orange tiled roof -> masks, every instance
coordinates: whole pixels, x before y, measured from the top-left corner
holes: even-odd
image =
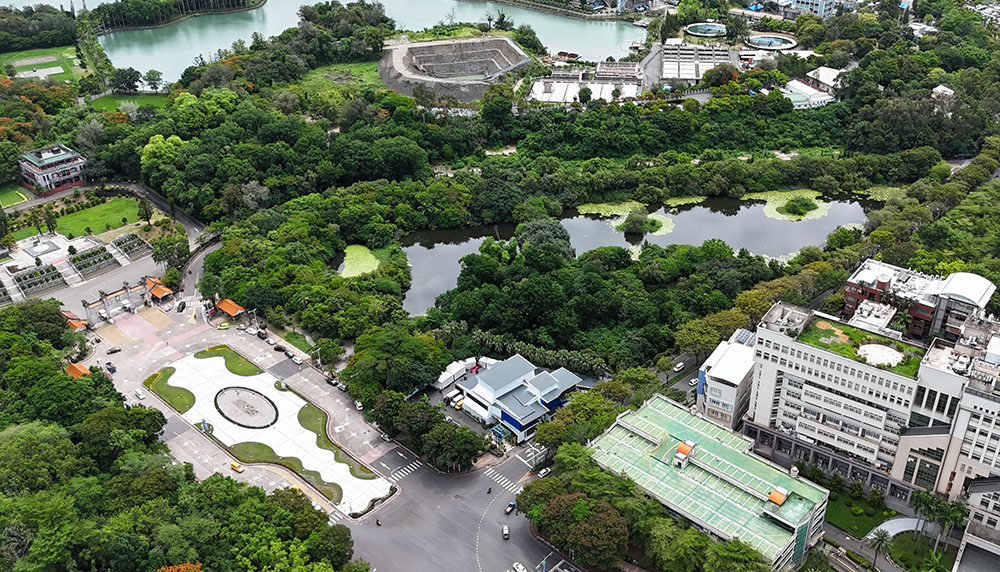
[[[230,316],[233,317],[242,312],[246,310],[241,306],[229,299],[223,299],[216,305],[220,310]]]
[[[71,363],[65,370],[67,374],[75,379],[90,374],[90,370],[86,367],[81,364],[77,363]]]
[[[146,287],[152,296],[158,298],[173,294],[173,291],[165,286],[160,280],[154,277],[149,277],[145,277]]]

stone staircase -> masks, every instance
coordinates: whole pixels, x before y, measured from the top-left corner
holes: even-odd
[[[68,258],[64,258],[53,263],[57,271],[62,275],[68,286],[72,286],[84,281],[83,276],[73,267]]]
[[[115,245],[110,242],[106,244],[108,251],[114,255],[116,261],[122,266],[127,265],[131,263],[131,259]]]
[[[13,278],[8,272],[0,270],[0,281],[10,296],[12,302],[19,302],[24,300],[25,298],[23,294]]]

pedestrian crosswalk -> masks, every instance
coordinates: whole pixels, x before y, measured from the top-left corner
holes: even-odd
[[[513,481],[503,476],[503,475],[491,468],[488,468],[484,473],[501,486],[515,494],[519,494],[523,488]]]
[[[328,520],[331,525],[336,523],[340,521],[343,517],[343,516],[339,511],[335,510],[331,510],[328,514],[329,516]]]
[[[398,482],[423,465],[418,459],[409,464],[393,471],[387,479],[388,480],[393,483]]]

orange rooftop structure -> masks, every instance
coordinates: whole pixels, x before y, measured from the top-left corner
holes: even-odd
[[[79,363],[71,363],[64,371],[73,378],[76,379],[83,376],[91,374],[90,369]]]
[[[229,299],[224,299],[216,304],[216,307],[231,318],[235,318],[245,313],[245,309],[241,306]]]

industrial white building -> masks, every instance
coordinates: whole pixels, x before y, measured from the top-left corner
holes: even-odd
[[[752,332],[739,328],[728,340],[721,343],[706,360],[699,370],[697,390],[697,405],[699,412],[721,425],[730,429],[737,429],[748,410],[750,402],[754,367],[754,346],[757,336]]]

